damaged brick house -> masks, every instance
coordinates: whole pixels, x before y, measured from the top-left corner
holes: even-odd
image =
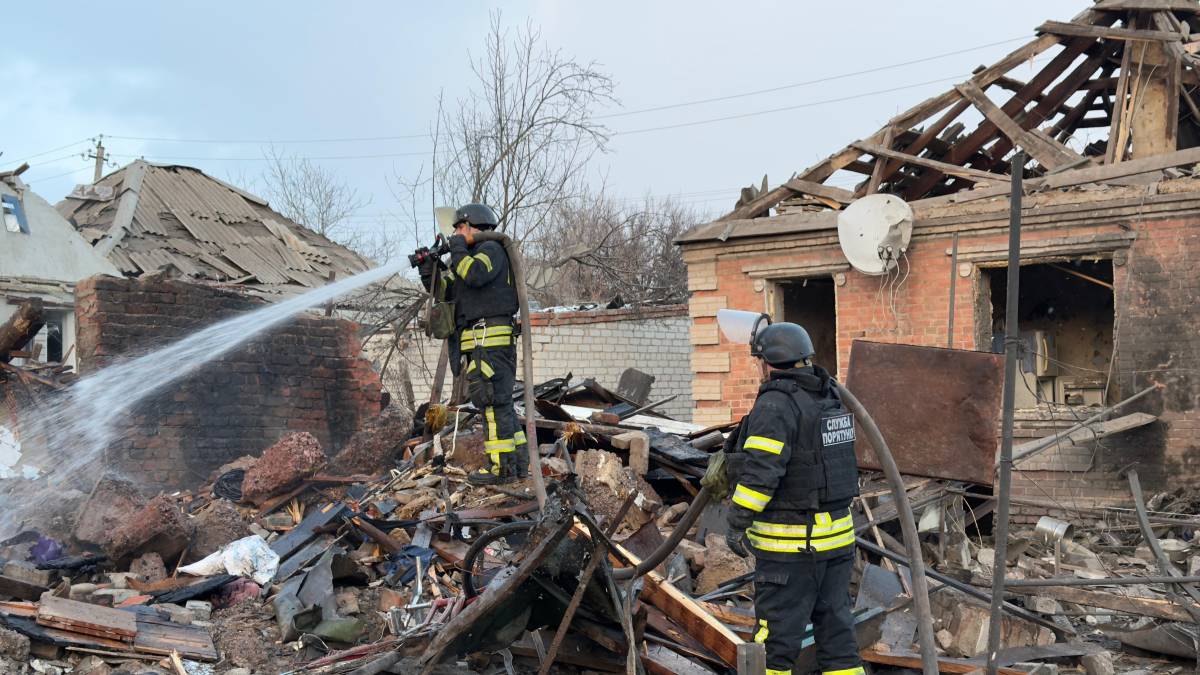
[[[734,211],[716,222],[695,228],[679,239],[689,270],[693,384],[697,424],[727,423],[745,413],[754,399],[758,380],[744,346],[729,344],[720,337],[714,315],[722,307],[760,311],[807,326],[816,338],[817,360],[845,379],[854,340],[993,351],[1003,346],[1010,171],[1021,170],[1025,176],[1019,315],[1023,346],[1017,443],[1041,437],[1122,400],[1158,382],[1163,388],[1118,413],[1145,412],[1148,423],[1095,442],[1062,443],[1016,466],[1013,495],[1027,506],[1128,501],[1122,469],[1134,465],[1154,488],[1183,487],[1200,479],[1200,343],[1195,336],[1200,320],[1200,175],[1200,110],[1192,93],[1200,82],[1192,35],[1200,25],[1200,3],[1103,0],[1069,22],[1045,22],[1035,39],[950,90],[899,114],[871,136],[853,143],[764,195],[748,189]],[[870,277],[851,268],[838,243],[838,212],[856,199],[872,193],[889,193],[906,199],[915,211],[912,242],[892,273]],[[1014,79],[1013,70],[1033,60],[1029,81]],[[1009,166],[1017,146],[1030,158],[1024,167]]]
[[[368,260],[273,211],[264,200],[188,167],[159,165],[138,160],[91,185],[80,186],[56,208],[82,236],[126,277],[96,276],[79,282],[77,292],[79,372],[85,374],[124,356],[140,353],[188,335],[211,322],[325,285],[330,278],[351,276],[372,266]],[[380,411],[381,381],[361,352],[357,324],[333,317],[303,315],[223,356],[130,412],[128,433],[110,450],[109,459],[128,475],[164,486],[191,486],[203,481],[211,470],[242,455],[257,454],[289,431],[309,431],[332,453],[366,420]]]

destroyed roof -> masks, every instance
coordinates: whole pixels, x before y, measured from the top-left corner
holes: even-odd
[[[367,259],[272,210],[265,200],[187,166],[158,164],[137,160],[91,185],[80,186],[56,207],[95,248],[103,253],[127,276],[141,276],[173,265],[183,276],[202,280],[237,283],[261,295],[291,295],[324,285],[332,274],[339,278],[355,275],[373,266]]]
[[[1179,151],[1200,145],[1200,108],[1192,91],[1200,85],[1200,41],[1192,41],[1191,34],[1200,28],[1200,0],[1103,0],[1068,22],[1047,21],[1036,29],[1037,37],[988,67],[979,67],[968,80],[895,116],[871,136],[852,143],[771,190],[744,189],[736,208],[718,222],[766,217],[773,207],[781,214],[838,209],[869,193],[892,193],[912,202],[984,187],[1002,191],[1009,179],[1014,148],[1021,147],[1028,155],[1023,175],[1032,178],[1071,174],[1156,155],[1181,155],[1176,167],[1197,161]],[[683,235],[681,243],[720,238],[723,228],[710,224]],[[1138,106],[1162,106],[1164,115],[1144,115],[1149,124],[1134,124]],[[1019,66],[1033,64],[1035,74],[1026,83],[1007,75]]]

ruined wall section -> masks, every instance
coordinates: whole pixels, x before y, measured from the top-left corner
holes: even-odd
[[[656,377],[651,392],[652,401],[677,394],[676,399],[659,408],[663,413],[682,421],[691,421],[693,405],[688,335],[690,322],[683,306],[649,308],[535,313],[531,319],[534,356],[534,378],[539,382],[573,373],[577,379],[591,377],[602,385],[615,391],[621,374],[626,368],[636,368]],[[417,332],[403,335],[400,349],[393,352],[391,334],[377,336],[367,346],[367,351],[384,376],[388,391],[403,399],[403,364],[407,369],[417,403],[426,401],[441,345]]]
[[[257,455],[288,432],[306,431],[318,438],[327,453],[333,454],[366,419],[379,413],[381,384],[369,361],[358,356],[361,350],[354,323],[304,314],[201,367],[196,373],[163,388],[158,395],[129,411],[126,436],[109,448],[109,463],[131,477],[164,487],[188,487],[202,482],[213,469],[245,454]],[[77,286],[78,351],[83,375],[117,359],[143,354],[226,317],[260,308],[264,302],[230,291],[176,281],[134,280],[102,276],[86,279]]]

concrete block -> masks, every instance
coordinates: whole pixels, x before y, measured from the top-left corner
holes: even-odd
[[[1112,654],[1106,650],[1095,654],[1090,654],[1082,657],[1080,661],[1087,675],[1114,675],[1115,669],[1113,662]]]
[[[39,570],[32,563],[21,561],[9,561],[4,565],[3,572],[4,576],[38,586],[47,587],[50,585],[50,580],[51,572],[47,570]]]
[[[1026,604],[1027,608],[1035,612],[1042,614],[1056,614],[1062,612],[1062,606],[1058,601],[1052,598],[1041,596],[1028,596]]]
[[[211,617],[213,607],[211,602],[196,600],[190,600],[185,603],[185,607],[191,614],[194,621],[208,621]]]
[[[181,625],[190,625],[194,617],[191,611],[178,605],[169,603],[160,603],[153,606],[158,610],[167,613],[171,622]]]
[[[612,442],[615,447],[629,450],[629,458],[628,465],[638,476],[643,476],[649,471],[649,438],[644,432],[629,432],[612,437]]]

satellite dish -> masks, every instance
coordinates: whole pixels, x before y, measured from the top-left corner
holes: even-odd
[[[848,262],[858,271],[870,275],[881,275],[897,266],[899,257],[906,252],[911,238],[913,222],[913,210],[904,200],[889,194],[872,194],[857,200],[838,213],[838,235],[841,248]]]
[[[448,237],[452,235],[455,216],[457,209],[454,207],[436,207],[434,210],[435,219],[438,229],[444,236]]]

